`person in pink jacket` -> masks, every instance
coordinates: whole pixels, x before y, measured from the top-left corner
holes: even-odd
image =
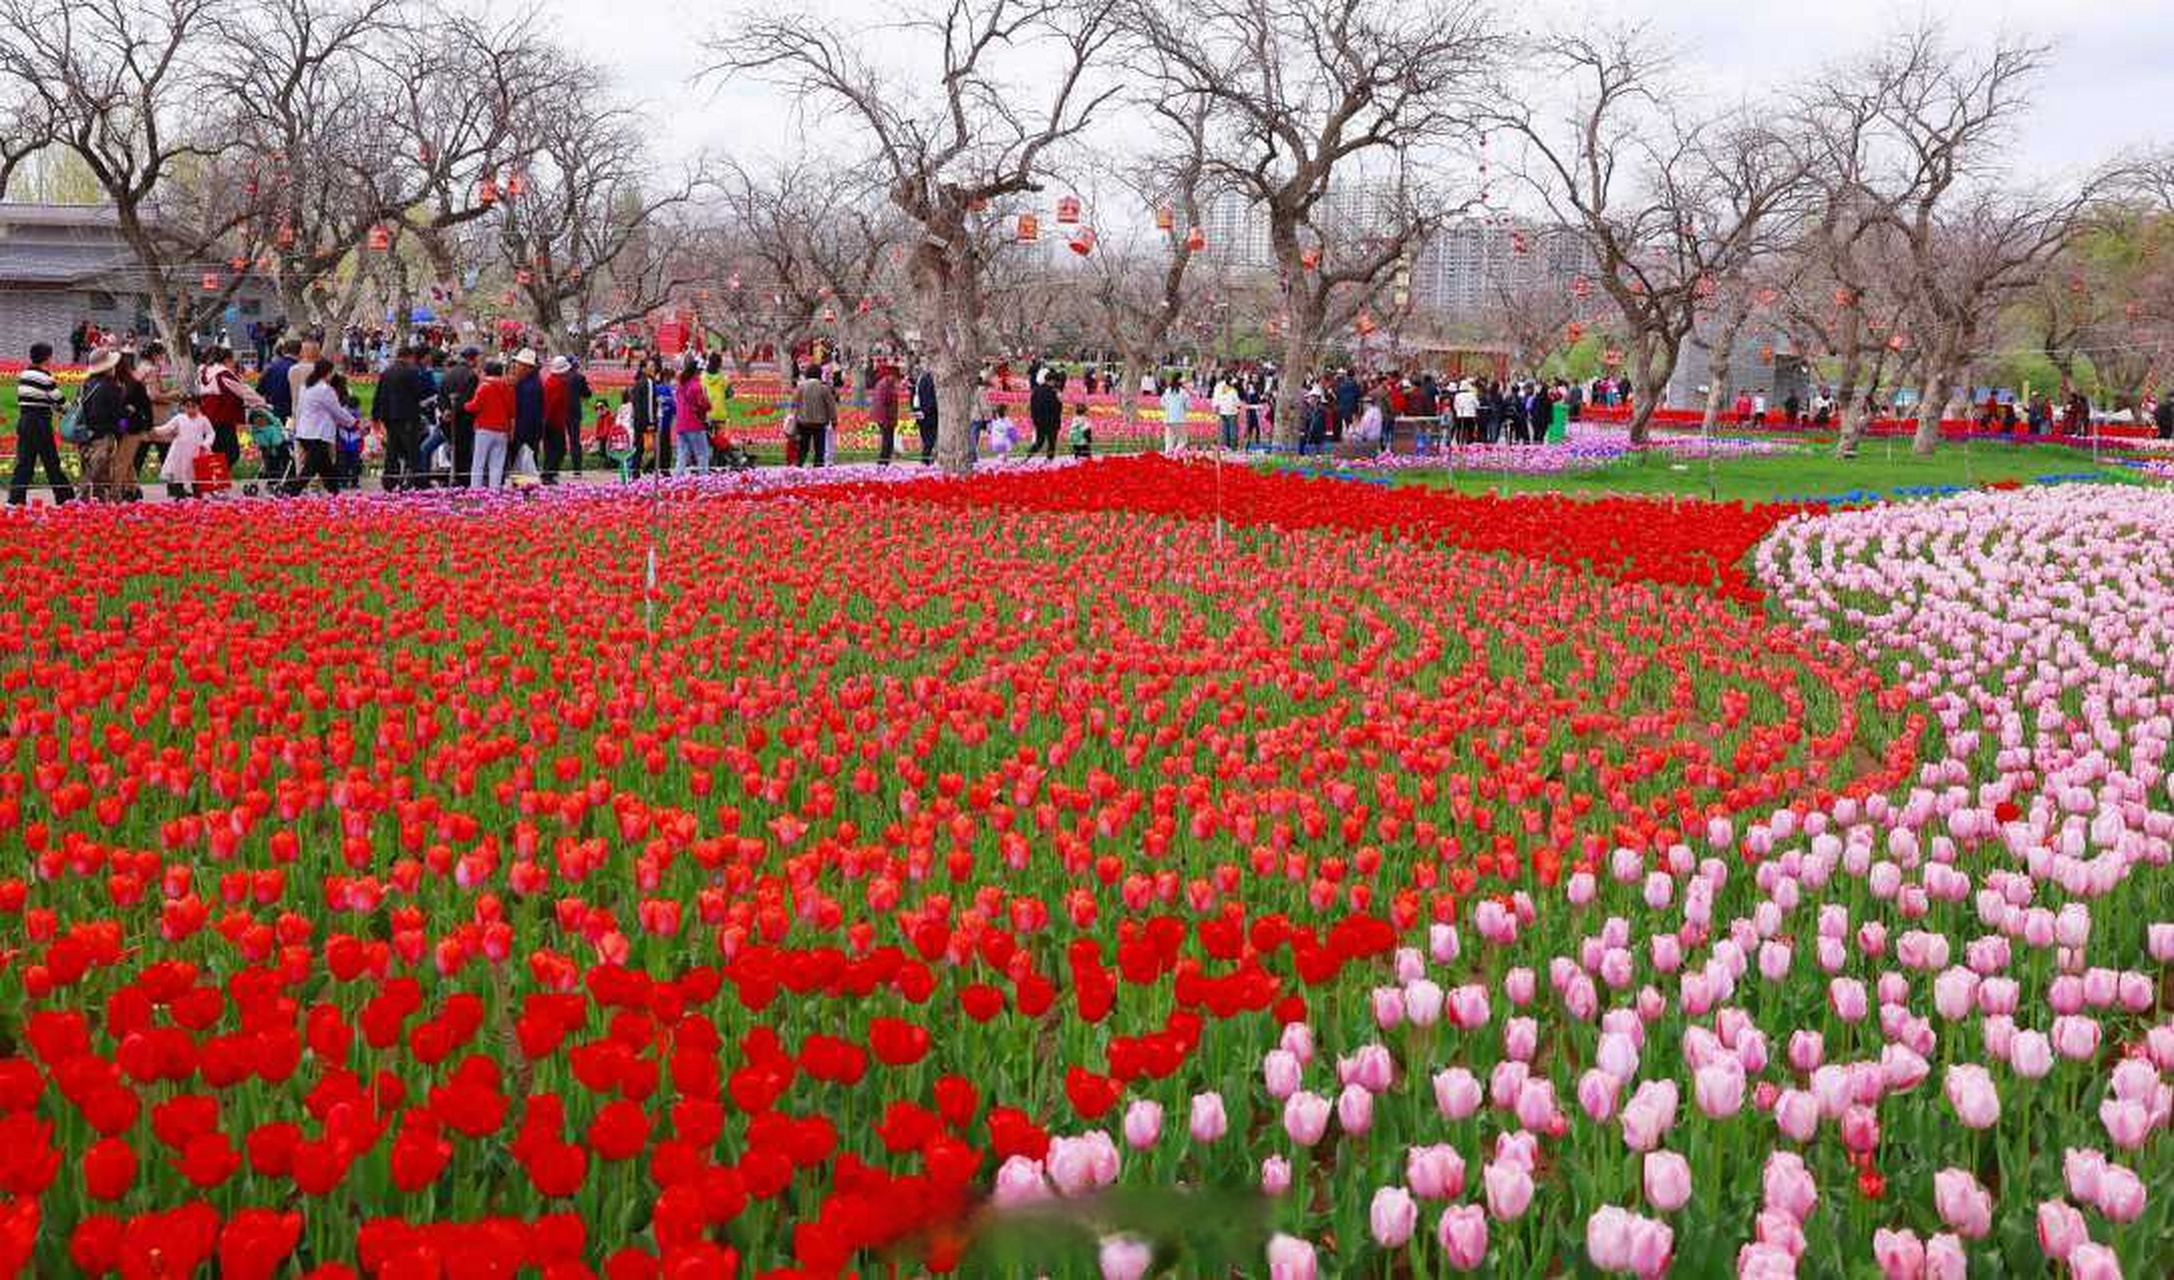
[[[675,475],[708,469],[710,464],[709,417],[712,406],[702,385],[698,367],[691,361],[682,366],[674,394]]]

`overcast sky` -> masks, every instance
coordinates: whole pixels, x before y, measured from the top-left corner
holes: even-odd
[[[1945,16],[1956,40],[2008,29],[2056,42],[2055,64],[2038,88],[2037,109],[2017,149],[2018,160],[2041,172],[2059,172],[2126,148],[2174,141],[2174,4],[2164,0],[1996,0],[1926,5],[1897,0],[1617,0],[1613,3],[1541,2],[1501,6],[1522,24],[1592,14],[1604,20],[1647,19],[1673,35],[1684,52],[1719,84],[1748,93],[1761,82],[1797,77],[1926,13]],[[749,159],[792,149],[799,140],[788,98],[757,84],[729,86],[719,97],[687,87],[688,78],[704,61],[699,44],[741,1],[689,3],[684,0],[541,0],[570,45],[615,71],[624,92],[646,103],[662,129],[715,151]],[[798,0],[775,11],[822,16],[872,30],[916,0]],[[821,144],[844,152],[858,141],[842,131]]]

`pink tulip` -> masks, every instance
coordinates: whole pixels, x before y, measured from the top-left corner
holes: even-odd
[[[1874,1257],[1882,1272],[1884,1280],[1921,1280],[1925,1272],[1926,1262],[1925,1249],[1915,1233],[1906,1229],[1892,1230],[1883,1228],[1875,1230],[1873,1243]]]
[[[1461,950],[1458,930],[1451,924],[1437,923],[1429,926],[1429,953],[1436,962],[1445,965],[1456,960]]]
[[[1418,1211],[1413,1196],[1402,1187],[1384,1186],[1377,1190],[1370,1205],[1369,1214],[1370,1231],[1376,1243],[1387,1249],[1401,1248],[1413,1235],[1417,1223]]]
[[[1298,1059],[1287,1050],[1277,1049],[1268,1052],[1264,1057],[1262,1066],[1265,1088],[1270,1097],[1280,1101],[1290,1099],[1298,1090],[1302,1080],[1302,1068]]]
[[[1862,1020],[1868,1012],[1868,999],[1862,983],[1852,978],[1835,978],[1830,983],[1829,990],[1830,1004],[1836,1016],[1846,1022],[1854,1023]]]
[[[1483,1167],[1483,1182],[1489,1213],[1498,1221],[1513,1221],[1524,1213],[1531,1203],[1535,1187],[1529,1172],[1523,1168],[1492,1162]]]
[[[1611,1031],[1602,1034],[1596,1055],[1596,1068],[1621,1082],[1629,1080],[1636,1072],[1639,1061],[1639,1050],[1631,1035],[1621,1032]]]
[[[1397,987],[1375,987],[1370,994],[1371,1011],[1377,1027],[1383,1030],[1390,1030],[1402,1024],[1405,1017],[1404,991]]]
[[[2148,925],[2146,931],[2147,949],[2151,958],[2163,965],[2174,963],[2174,922],[2155,922]]]
[[[1671,1080],[1642,1082],[1622,1111],[1621,1122],[1624,1141],[1632,1150],[1649,1151],[1656,1147],[1675,1122],[1679,1099],[1676,1084]]]
[[[1990,1195],[1974,1176],[1960,1169],[1948,1168],[1936,1172],[1934,1190],[1935,1207],[1944,1223],[1965,1239],[1980,1239],[1990,1230],[1993,1205]]]
[[[1465,1162],[1455,1147],[1447,1144],[1436,1144],[1428,1146],[1411,1148],[1407,1153],[1406,1178],[1412,1193],[1421,1199],[1442,1200],[1454,1199],[1463,1193],[1465,1178]]]
[[[2063,1164],[2064,1181],[2070,1196],[2082,1203],[2095,1203],[2099,1198],[2104,1176],[2109,1166],[2103,1154],[2095,1148],[2069,1148],[2064,1151]]]
[[[1504,1053],[1508,1058],[1530,1063],[1537,1049],[1539,1031],[1537,1021],[1528,1017],[1512,1017],[1505,1022],[1503,1030]]]
[[[1841,1132],[1845,1149],[1857,1155],[1866,1155],[1877,1149],[1880,1136],[1880,1127],[1876,1113],[1871,1107],[1853,1106],[1844,1113],[1841,1123]]]
[[[1317,1280],[1318,1262],[1314,1246],[1303,1240],[1281,1233],[1273,1235],[1267,1246],[1267,1255],[1269,1280]]]
[[[1285,1024],[1279,1040],[1279,1048],[1291,1055],[1302,1067],[1311,1063],[1315,1055],[1315,1040],[1309,1024],[1301,1022]]]
[[[2051,1039],[2055,1051],[2065,1058],[2075,1061],[2085,1061],[2095,1056],[2099,1047],[2101,1032],[2100,1025],[2095,1019],[2079,1016],[2057,1016],[2052,1022]]]
[[[2101,1100],[2100,1117],[2112,1143],[2125,1150],[2132,1150],[2142,1146],[2153,1126],[2151,1111],[2139,1102],[2109,1096]]]
[[[1448,1266],[1457,1271],[1476,1271],[1485,1261],[1488,1248],[1489,1227],[1484,1212],[1477,1205],[1452,1205],[1445,1209],[1437,1230],[1437,1238]]]
[[[1726,1118],[1734,1115],[1742,1108],[1746,1086],[1745,1075],[1740,1065],[1733,1060],[1726,1059],[1699,1069],[1694,1075],[1695,1100],[1701,1112],[1710,1118]]]
[[[2123,1224],[2135,1221],[2145,1209],[2148,1196],[2146,1185],[2136,1173],[2124,1166],[2108,1165],[2090,1202],[2110,1221]]]
[[[1678,1153],[1666,1151],[1653,1151],[1645,1154],[1643,1161],[1643,1183],[1646,1200],[1655,1208],[1664,1212],[1675,1212],[1688,1202],[1692,1191],[1692,1176],[1688,1161]]]
[[[2042,1250],[2050,1260],[2065,1261],[2079,1244],[2089,1242],[2088,1229],[2080,1212],[2066,1201],[2055,1199],[2040,1202],[2036,1215],[2038,1239]]]
[[[1967,1280],[1967,1255],[1960,1238],[1952,1233],[1938,1233],[1927,1241],[1925,1250],[1926,1280]]]
[[[996,1173],[992,1197],[993,1203],[999,1208],[1035,1203],[1050,1198],[1051,1192],[1042,1162],[1020,1155],[1015,1155],[1006,1159]]]
[[[1429,979],[1419,978],[1409,983],[1404,989],[1405,1017],[1413,1026],[1424,1028],[1432,1027],[1440,1021],[1446,999],[1446,993],[1438,984]]]
[[[1580,1106],[1594,1121],[1605,1122],[1614,1115],[1620,1088],[1620,1079],[1604,1070],[1596,1068],[1585,1071],[1579,1078],[1576,1094]]]
[[[2069,1280],[2121,1280],[2122,1275],[2118,1258],[2113,1249],[2108,1246],[2087,1241],[2079,1244],[2068,1256]]]
[[[1809,1073],[1819,1067],[1823,1061],[1824,1048],[1822,1035],[1816,1030],[1798,1030],[1792,1033],[1788,1045],[1788,1059],[1792,1068],[1801,1073]]]
[[[1394,1084],[1394,1060],[1386,1048],[1378,1043],[1361,1046],[1351,1058],[1340,1058],[1338,1064],[1339,1082],[1346,1085],[1356,1084],[1376,1094],[1385,1092]]]
[[[1803,1221],[1817,1202],[1816,1182],[1801,1158],[1794,1153],[1778,1151],[1770,1154],[1762,1170],[1763,1203],[1767,1209],[1782,1213],[1799,1222]]]
[[[1370,1131],[1374,1118],[1374,1095],[1357,1082],[1344,1087],[1337,1098],[1335,1106],[1339,1126],[1347,1135],[1360,1136]],[[1310,1141],[1302,1145],[1313,1145]]]
[[[1325,1133],[1331,1110],[1330,1101],[1308,1091],[1299,1091],[1285,1101],[1283,1123],[1287,1134],[1294,1143],[1302,1147],[1310,1147],[1319,1142]]]
[[[1518,1099],[1531,1075],[1528,1064],[1515,1060],[1506,1060],[1497,1063],[1490,1073],[1489,1084],[1489,1101],[1496,1110],[1514,1111]]]
[[[1497,1134],[1493,1160],[1502,1165],[1520,1168],[1530,1173],[1537,1169],[1539,1161],[1538,1139],[1531,1131],[1521,1129]]]
[[[1796,1280],[1796,1257],[1784,1247],[1756,1242],[1740,1246],[1736,1263],[1736,1280]]]
[[[1490,1013],[1487,995],[1484,987],[1473,984],[1467,984],[1453,989],[1449,994],[1449,1008],[1452,1023],[1460,1029],[1468,1030],[1483,1026],[1489,1021]]]
[[[1123,1119],[1122,1128],[1126,1143],[1137,1150],[1145,1150],[1154,1146],[1160,1137],[1164,1111],[1158,1103],[1145,1099],[1137,1099],[1130,1104]]]
[[[1261,1168],[1261,1185],[1263,1193],[1271,1197],[1281,1196],[1289,1189],[1292,1179],[1292,1171],[1289,1161],[1280,1155],[1271,1155],[1263,1160]]]
[[[2054,1057],[2052,1044],[2046,1035],[2033,1029],[2016,1032],[2009,1044],[2008,1062],[2016,1074],[2027,1079],[2039,1079],[2048,1074],[2052,1068]]]
[[[1594,1267],[1605,1272],[1628,1271],[1631,1257],[1632,1213],[1613,1205],[1604,1205],[1590,1214],[1586,1227],[1586,1240],[1588,1255]]]
[[[1435,1074],[1432,1083],[1438,1108],[1445,1118],[1456,1120],[1466,1120],[1477,1111],[1482,1101],[1482,1089],[1476,1077],[1463,1067],[1449,1067]]]
[[[1818,1100],[1811,1094],[1797,1089],[1786,1089],[1781,1092],[1775,1101],[1774,1114],[1777,1127],[1784,1136],[1796,1143],[1810,1142],[1816,1132],[1821,1116]]]
[[[1114,1236],[1103,1239],[1099,1247],[1098,1260],[1102,1280],[1142,1280],[1153,1261],[1153,1249],[1151,1245],[1132,1237]]]
[[[1976,1130],[1988,1129],[1999,1120],[2000,1102],[1997,1090],[1985,1069],[1975,1064],[1955,1064],[1948,1067],[1945,1079],[1945,1093],[1964,1127]]]
[[[1756,1215],[1754,1223],[1754,1238],[1759,1244],[1781,1252],[1792,1258],[1801,1256],[1807,1246],[1800,1220],[1788,1213],[1777,1209],[1765,1208]]]
[[[1193,1096],[1190,1104],[1189,1127],[1192,1140],[1202,1143],[1213,1143],[1220,1140],[1227,1132],[1228,1124],[1224,1101],[1219,1093],[1211,1091]]]
[[[1503,980],[1504,995],[1514,1006],[1523,1007],[1531,1003],[1536,994],[1537,980],[1532,968],[1520,966],[1507,971]]]

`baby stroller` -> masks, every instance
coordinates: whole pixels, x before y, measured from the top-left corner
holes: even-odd
[[[274,488],[290,479],[296,469],[292,443],[281,419],[267,407],[250,410],[248,421],[250,439],[260,455],[260,474],[264,487]],[[252,496],[258,493],[259,485],[251,484],[243,486],[243,493]]]

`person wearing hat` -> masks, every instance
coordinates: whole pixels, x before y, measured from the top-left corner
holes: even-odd
[[[118,495],[111,478],[122,439],[127,433],[127,390],[116,375],[122,358],[118,350],[107,349],[93,354],[86,369],[87,377],[78,399],[77,422],[84,437],[79,444],[83,496],[93,501],[115,501]]]
[[[564,355],[553,358],[547,366],[542,380],[544,424],[541,455],[543,482],[555,485],[567,455],[568,421],[571,415],[578,414],[580,406],[572,397],[572,364]]]
[[[901,397],[901,387],[899,375],[895,367],[887,361],[878,367],[876,377],[870,390],[871,404],[871,416],[879,435],[878,465],[887,465],[893,460]]]
[[[509,445],[512,471],[527,475],[544,444],[548,422],[544,386],[538,374],[538,357],[532,348],[522,347],[513,356],[507,376],[513,381],[515,410],[513,435]],[[525,463],[523,457],[524,449],[528,453]]]
[[[1060,393],[1063,375],[1057,368],[1045,366],[1030,396],[1029,415],[1035,434],[1028,453],[1030,458],[1040,451],[1050,462],[1055,460],[1058,435],[1062,425],[1063,407]]]

